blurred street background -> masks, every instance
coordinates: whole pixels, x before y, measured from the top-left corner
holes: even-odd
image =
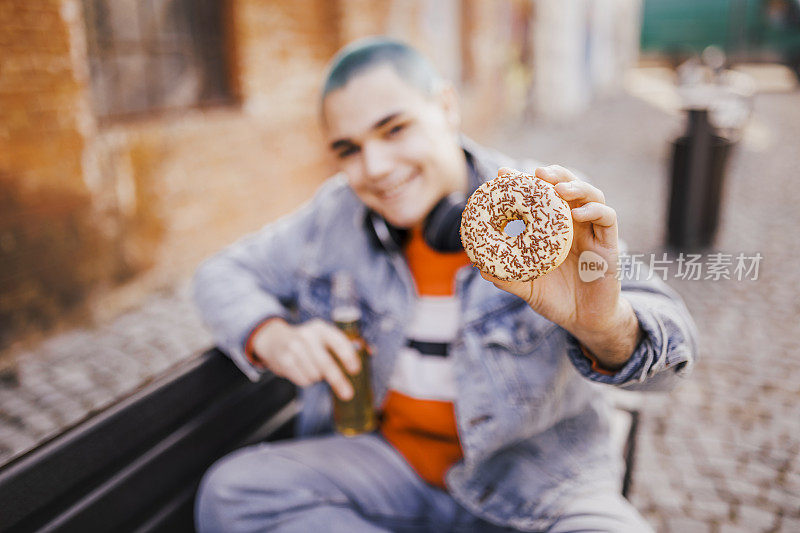
[[[618,212],[621,235],[630,251],[670,261],[665,280],[683,296],[700,329],[701,352],[692,378],[671,394],[639,395],[641,416],[631,500],[659,532],[800,531],[800,254],[795,233],[800,226],[800,89],[800,3],[793,0],[561,0],[334,0],[264,1],[0,0],[0,464],[8,463],[107,408],[212,344],[189,299],[188,279],[202,258],[297,207],[332,171],[317,125],[317,95],[326,63],[339,47],[358,37],[379,33],[400,37],[419,47],[460,90],[466,134],[512,155],[568,166],[588,175]],[[686,133],[688,105],[709,109],[711,124],[730,144],[720,191],[719,225],[712,243],[695,251],[667,245],[673,141]],[[697,280],[677,275],[678,258],[682,251],[763,258],[749,277],[701,275]]]

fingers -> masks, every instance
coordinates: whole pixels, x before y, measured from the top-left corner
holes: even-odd
[[[616,211],[612,208],[604,204],[597,202],[589,202],[581,206],[571,210],[574,221],[591,223],[596,237],[602,243],[608,245],[616,245],[617,235],[617,218]]]
[[[317,326],[320,335],[327,348],[342,362],[346,370],[351,374],[357,374],[361,368],[360,359],[354,347],[346,335],[336,328],[330,325],[320,321]]]
[[[486,280],[491,282],[495,284],[499,288],[505,290],[514,284],[514,282],[507,281],[499,278],[491,274],[481,270],[479,270],[480,275]]]
[[[541,171],[544,180],[545,175],[550,183],[554,183],[557,193],[570,204],[574,222],[593,223],[592,230],[596,238],[603,244],[609,246],[615,246],[618,232],[616,211],[605,204],[605,197],[603,192],[596,187],[576,177],[568,170],[555,164],[554,166],[537,169],[537,177]]]
[[[293,360],[295,363],[295,370],[299,373],[301,378],[305,378],[301,381],[296,381],[296,385],[303,387],[310,385],[319,381],[323,378],[322,372],[308,355],[305,351],[304,343],[298,343],[297,347],[294,352],[295,356]]]
[[[561,182],[557,183],[555,187],[557,192],[561,197],[569,202],[574,202],[576,207],[589,202],[593,202],[605,204],[605,198],[603,192],[599,189],[588,183],[580,180],[573,180],[575,181]]]
[[[479,270],[479,274],[486,280],[494,283],[495,282],[503,282],[500,279],[482,270]]]
[[[306,386],[310,382],[308,372],[304,365],[299,365],[295,354],[298,350],[294,347],[296,343],[291,342],[280,349],[273,348],[264,359],[267,367],[275,374],[288,379],[299,386]]]
[[[333,355],[320,343],[316,343],[310,340],[306,340],[305,344],[308,355],[322,375],[323,379],[328,382],[336,395],[343,400],[348,400],[352,398],[353,394],[353,389],[344,373],[334,359]]]
[[[285,350],[285,355],[276,361],[277,365],[276,372],[290,380],[300,387],[304,387],[314,383],[322,379],[321,373],[317,367],[305,352],[304,342],[298,341],[290,343],[289,347]]]
[[[516,281],[506,281],[496,277],[489,273],[479,270],[480,275],[486,280],[491,282],[499,289],[504,290],[529,302],[531,301],[531,299],[533,288],[533,283],[529,281],[528,282]]]
[[[518,171],[508,167],[502,167],[498,169],[498,176],[503,176],[517,173]]]
[[[286,330],[279,332],[280,336],[272,339],[267,366],[276,374],[288,379],[300,387],[304,387],[324,379],[338,396],[345,400],[352,398],[353,390],[342,366],[351,374],[357,374],[361,368],[360,360],[355,349],[345,335],[336,328],[320,320],[312,320],[300,326],[287,326]]]
[[[607,227],[611,227],[616,225],[616,213],[614,209],[604,204],[597,202],[589,202],[572,210],[573,220],[580,222],[590,222],[596,225]]]
[[[535,171],[535,176],[554,185],[558,183],[574,181],[579,179],[569,170],[559,165],[551,165],[546,167],[538,167]]]

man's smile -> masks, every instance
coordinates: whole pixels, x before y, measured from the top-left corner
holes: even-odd
[[[394,179],[379,186],[374,188],[373,191],[376,197],[382,201],[392,201],[404,195],[409,190],[409,186],[416,182],[420,174],[418,170],[405,177],[398,179]]]

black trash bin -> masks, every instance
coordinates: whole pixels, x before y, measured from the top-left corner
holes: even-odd
[[[671,190],[668,223],[668,245],[674,249],[682,251],[701,250],[712,245],[717,230],[722,196],[726,164],[734,142],[717,134],[708,119],[708,110],[704,108],[688,109],[688,129],[687,134],[676,139],[673,143],[671,178]]]

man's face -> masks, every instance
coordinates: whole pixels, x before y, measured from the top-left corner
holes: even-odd
[[[393,225],[407,228],[420,224],[431,209],[441,198],[453,192],[467,190],[467,176],[465,158],[458,142],[458,117],[452,93],[440,93],[430,96],[403,81],[390,66],[378,66],[352,78],[344,87],[328,94],[323,104],[326,137],[342,171],[346,174],[353,190],[366,205],[379,213]]]

